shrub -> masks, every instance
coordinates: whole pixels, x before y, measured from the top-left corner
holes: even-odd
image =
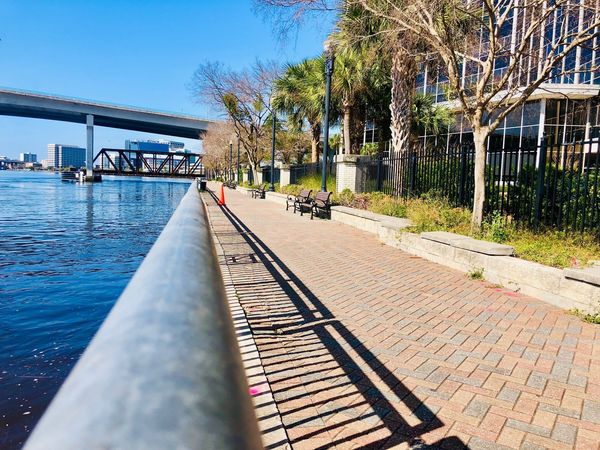
[[[343,206],[352,206],[355,200],[355,195],[350,189],[346,188],[343,191],[337,195],[337,203],[338,203]]]
[[[377,155],[379,148],[379,147],[378,143],[367,143],[361,147],[360,152],[361,155],[366,155],[373,156]]]
[[[289,184],[280,188],[280,192],[285,194],[292,195],[298,195],[303,188],[303,186],[296,184]]]
[[[507,241],[510,237],[512,231],[508,222],[507,223],[507,218],[503,217],[498,211],[492,214],[488,223],[484,225],[485,234],[485,238],[488,240],[499,243],[503,243]]]
[[[297,185],[299,185],[306,189],[310,189],[314,192],[321,190],[321,186],[322,178],[320,173],[314,173],[309,175],[305,175],[297,179]],[[336,189],[336,179],[334,175],[327,175],[327,190],[335,193]]]
[[[369,201],[368,209],[375,213],[396,217],[406,217],[407,210],[404,202],[387,195],[377,192],[371,194]]]

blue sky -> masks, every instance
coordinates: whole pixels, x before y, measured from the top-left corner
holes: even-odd
[[[252,0],[209,1],[125,0],[37,0],[0,0],[0,85],[10,87],[192,114],[213,119],[215,115],[206,106],[195,103],[187,86],[199,62],[219,60],[236,70],[250,65],[257,59],[291,62],[315,55],[322,51],[322,43],[327,34],[330,22],[328,17],[319,25],[309,24],[283,43],[273,32],[272,24],[253,11]],[[47,143],[64,143],[85,146],[85,126],[76,124],[0,116],[0,155],[15,157],[21,152],[38,153],[38,159],[45,159]],[[96,127],[95,147],[121,147],[126,139],[143,139],[161,136]],[[194,141],[186,141],[190,148],[198,150],[199,144]]]

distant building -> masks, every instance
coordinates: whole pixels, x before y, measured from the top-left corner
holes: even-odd
[[[48,144],[48,158],[47,163],[49,167],[60,168],[74,167],[79,168],[84,167],[86,163],[86,149],[81,147],[59,144]]]
[[[20,153],[19,156],[19,160],[26,163],[33,163],[37,162],[37,154],[27,152],[25,153]]]
[[[0,170],[10,170],[21,169],[24,167],[24,163],[22,161],[16,160],[11,159],[5,156],[0,156]]]
[[[125,150],[133,150],[153,152],[176,153],[193,153],[189,150],[185,149],[185,145],[183,142],[162,140],[125,140]],[[133,156],[130,156],[130,162],[139,170],[142,166],[142,162]],[[152,162],[158,167],[165,158],[159,156],[154,158]],[[115,157],[115,164],[118,167],[124,167],[124,162],[122,162],[120,157]],[[196,157],[190,159],[191,164],[196,162]]]
[[[158,140],[125,140],[125,150],[136,150],[156,152],[185,152],[185,144],[181,142],[174,141]]]

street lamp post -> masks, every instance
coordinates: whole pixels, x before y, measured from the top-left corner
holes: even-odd
[[[334,51],[332,43],[330,39],[327,39],[324,44],[325,56],[325,73],[326,77],[325,98],[325,108],[323,128],[324,140],[322,162],[322,179],[321,190],[324,192],[328,191],[326,183],[327,179],[327,164],[329,141],[329,118],[330,106],[331,84],[331,80],[334,68]]]
[[[242,180],[240,180],[240,141],[238,136],[237,145],[237,182],[239,185]]]
[[[270,193],[275,191],[274,181],[275,159],[275,152],[276,124],[276,120],[277,120],[275,111],[272,105],[271,107],[272,111],[272,137],[271,156],[270,179],[270,184],[269,189]]]
[[[229,180],[232,181],[233,181],[233,155],[232,146],[233,144],[231,139],[229,142],[230,157],[229,160],[230,171],[229,169]]]

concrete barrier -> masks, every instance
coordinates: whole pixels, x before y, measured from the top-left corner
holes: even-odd
[[[30,450],[62,449],[217,449],[230,450],[262,448],[260,437],[217,261],[203,204],[194,182],[96,335],[58,393],[24,447]]]

